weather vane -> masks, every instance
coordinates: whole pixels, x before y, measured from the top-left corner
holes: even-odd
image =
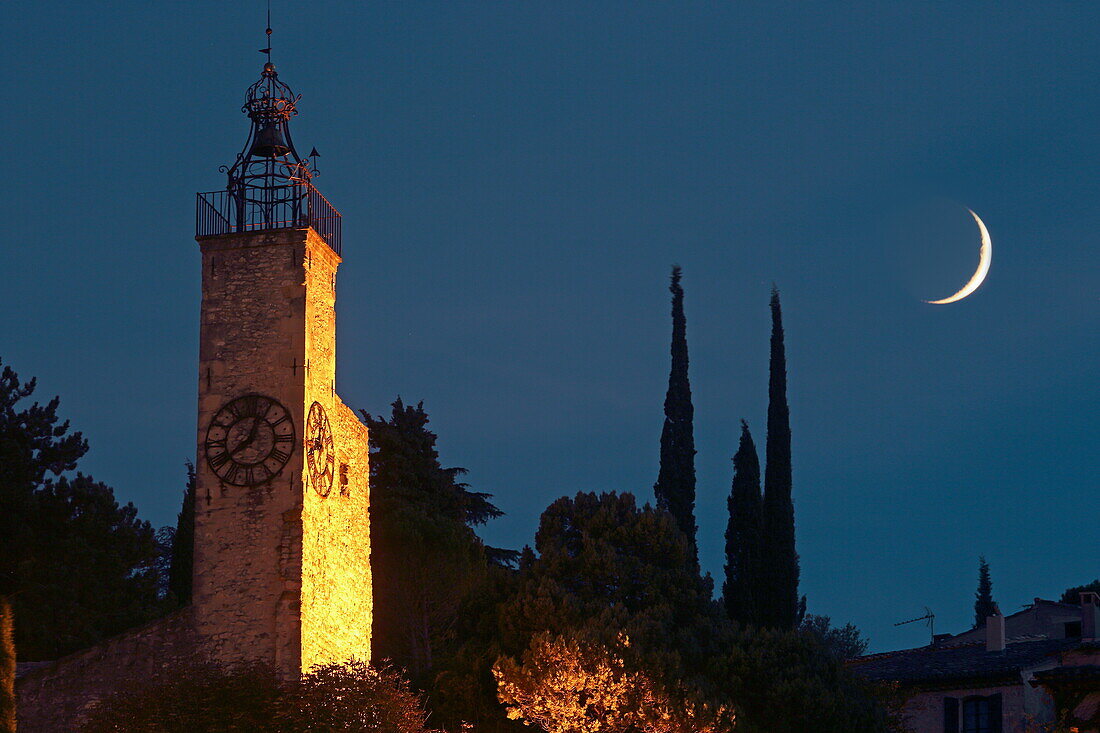
[[[270,0],[267,0],[267,12],[266,35],[266,40],[267,46],[264,48],[258,51],[267,55],[267,63],[271,63],[271,37],[272,33],[271,22],[271,17]]]

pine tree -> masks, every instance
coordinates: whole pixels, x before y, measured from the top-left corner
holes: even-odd
[[[734,472],[730,495],[728,499],[729,518],[725,537],[726,547],[725,581],[723,587],[723,598],[728,617],[743,624],[754,624],[758,622],[757,597],[759,593],[762,532],[762,503],[758,454],[747,424],[743,419],[739,448],[733,458]]]
[[[988,616],[995,615],[997,607],[992,595],[992,584],[989,566],[984,555],[981,555],[979,563],[979,577],[974,606],[975,620],[975,628],[985,627]]]
[[[693,409],[688,373],[688,353],[680,266],[673,266],[671,275],[672,311],[673,331],[671,345],[671,365],[668,389],[664,405],[665,418],[660,441],[660,464],[658,477],[654,490],[657,506],[670,512],[689,541],[692,556],[697,558],[696,541],[696,526],[694,514],[696,483],[694,462]]]
[[[761,624],[782,629],[794,628],[798,623],[802,608],[798,594],[799,562],[795,544],[795,527],[792,491],[791,437],[786,390],[786,367],[781,308],[778,290],[773,287],[770,305],[772,321],[769,390],[763,508],[764,541],[762,581],[766,588],[760,600]]]
[[[157,548],[155,532],[132,504],[120,505],[110,487],[74,470],[89,445],[58,416],[59,401],[56,397],[43,404],[33,400],[35,379],[23,383],[9,366],[0,370],[0,575],[12,575],[21,590],[9,598],[16,618],[15,641],[22,661],[55,659],[156,617],[163,609],[158,596]]]
[[[472,491],[460,479],[466,469],[441,467],[434,433],[428,429],[429,418],[421,403],[413,407],[398,398],[392,405],[391,419],[362,412],[369,431],[372,452],[370,461],[372,566],[375,604],[372,648],[378,658],[387,658],[406,670],[414,684],[428,690],[440,666],[460,641],[454,636],[462,605],[483,586],[490,571],[490,555],[471,527],[503,513],[489,501],[490,495]]]
[[[168,587],[180,607],[191,603],[194,547],[196,478],[194,465],[187,463],[188,480],[179,514],[171,548],[171,562],[169,570]]]

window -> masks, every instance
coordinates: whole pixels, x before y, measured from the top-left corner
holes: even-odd
[[[988,696],[970,696],[963,699],[948,697],[944,697],[944,733],[1002,733],[1002,694],[995,694]]]
[[[980,698],[972,698],[964,700],[962,708],[963,716],[962,733],[992,733],[990,702],[988,698],[982,697]]]
[[[1078,638],[1082,636],[1082,623],[1079,621],[1073,621],[1069,622],[1064,622],[1064,636],[1067,638]]]

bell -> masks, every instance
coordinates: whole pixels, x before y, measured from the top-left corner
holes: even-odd
[[[255,141],[249,153],[254,156],[272,158],[281,157],[289,153],[290,149],[285,140],[279,126],[273,123],[267,123],[262,126],[256,136]]]

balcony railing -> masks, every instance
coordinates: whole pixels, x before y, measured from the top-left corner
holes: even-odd
[[[312,227],[337,254],[341,254],[341,216],[315,187],[308,183],[294,183],[281,186],[216,191],[197,194],[196,219],[196,237],[278,229]]]

